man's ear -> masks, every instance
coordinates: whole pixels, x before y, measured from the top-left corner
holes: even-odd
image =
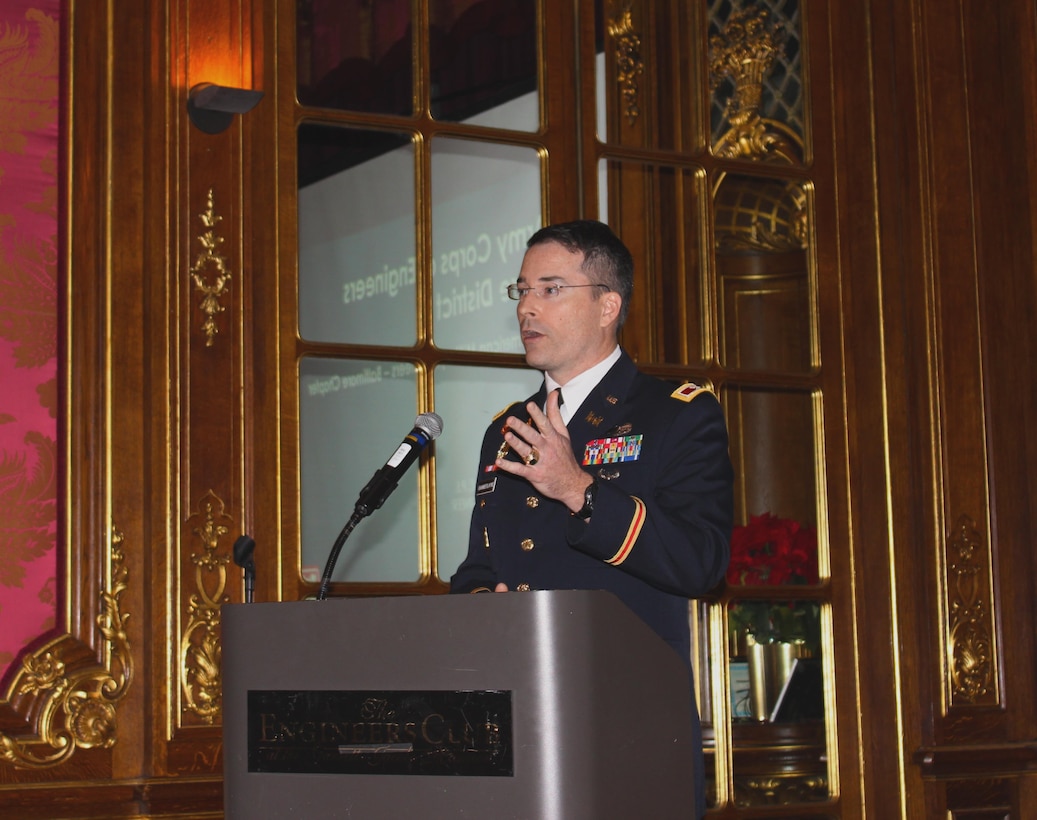
[[[617,293],[613,291],[606,291],[600,298],[602,301],[602,326],[607,325],[618,321],[620,315],[622,304],[622,297]]]

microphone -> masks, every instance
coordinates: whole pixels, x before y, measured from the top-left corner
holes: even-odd
[[[426,446],[441,434],[443,427],[443,420],[433,411],[418,416],[412,429],[383,467],[379,469],[361,491],[353,513],[333,545],[325,566],[316,600],[325,600],[330,586],[332,573],[339,554],[346,540],[359,521],[381,507],[390,494],[396,489],[400,479]]]
[[[431,411],[418,416],[412,429],[383,467],[378,470],[360,493],[355,508],[355,513],[363,517],[369,515],[382,506],[387,498],[396,488],[400,479],[426,446],[441,434],[443,427],[442,418]]]
[[[253,556],[256,542],[249,536],[243,533],[235,542],[233,546],[233,557],[236,564],[244,569],[245,593],[245,603],[252,603],[255,584],[255,564]]]

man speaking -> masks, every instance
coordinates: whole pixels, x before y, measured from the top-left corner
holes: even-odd
[[[592,220],[546,226],[530,237],[517,282],[509,287],[509,296],[517,301],[517,318],[528,365],[545,373],[539,393],[503,410],[483,437],[467,556],[450,581],[452,593],[559,589],[600,589],[612,592],[690,663],[688,599],[703,595],[722,579],[728,563],[733,511],[733,479],[724,414],[712,392],[692,384],[677,386],[641,373],[617,342],[633,290],[633,262],[630,252],[605,224]],[[692,700],[698,815],[705,813],[700,723]]]

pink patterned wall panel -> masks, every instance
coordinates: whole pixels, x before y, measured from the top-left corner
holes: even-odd
[[[55,626],[58,599],[57,588],[58,487],[57,458],[58,418],[58,241],[59,77],[61,0],[0,0],[0,679],[7,671],[20,649]]]

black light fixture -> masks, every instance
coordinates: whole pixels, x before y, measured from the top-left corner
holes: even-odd
[[[246,113],[254,108],[263,96],[264,92],[205,83],[194,85],[190,90],[187,102],[187,108],[190,120],[200,130],[209,134],[217,134],[227,129],[233,121],[234,115]]]

